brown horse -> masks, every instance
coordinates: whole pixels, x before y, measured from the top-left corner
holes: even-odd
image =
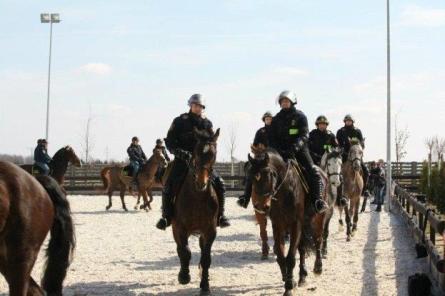
[[[137,195],[143,197],[144,203],[141,207],[147,210],[152,208],[150,205],[153,199],[151,195],[151,189],[157,184],[155,176],[157,171],[160,166],[166,166],[166,160],[162,153],[162,149],[155,149],[152,156],[143,164],[137,177],[138,183],[137,189],[138,189]],[[128,212],[124,198],[127,189],[129,189],[131,195],[133,193],[130,184],[133,179],[133,177],[124,174],[124,167],[120,166],[110,166],[102,169],[100,174],[104,186],[104,190],[108,193],[109,199],[109,204],[105,207],[108,211],[112,206],[112,196],[113,192],[119,190],[123,209]],[[150,193],[150,200],[148,200],[148,192]]]
[[[50,171],[50,176],[54,178],[58,183],[62,188],[64,184],[64,179],[69,163],[77,167],[81,167],[81,162],[79,158],[76,154],[73,148],[69,146],[65,146],[57,151],[53,157],[51,162],[49,163]],[[37,170],[33,169],[35,165],[21,165],[21,167],[29,173],[33,175],[40,174]]]
[[[195,129],[194,134],[198,141],[194,150],[192,159],[190,163],[187,175],[182,186],[177,195],[174,207],[175,214],[172,220],[172,228],[174,239],[177,245],[177,251],[180,261],[181,267],[178,276],[179,283],[184,285],[189,283],[191,279],[190,274],[189,265],[191,257],[191,252],[188,243],[189,235],[199,235],[199,243],[201,251],[200,267],[201,269],[201,280],[200,285],[201,291],[201,295],[206,295],[210,294],[209,280],[209,270],[211,262],[211,249],[217,233],[218,201],[216,193],[211,182],[211,173],[216,160],[217,148],[217,140],[219,136],[219,128],[214,135]]]
[[[249,161],[252,166],[251,171],[253,175],[253,190],[255,197],[253,204],[255,211],[261,214],[268,215],[272,222],[274,241],[274,251],[277,257],[277,262],[280,268],[285,289],[284,295],[292,295],[293,291],[296,286],[294,279],[293,271],[296,264],[296,255],[297,247],[300,252],[300,258],[304,257],[305,249],[310,246],[312,236],[303,234],[311,229],[310,225],[305,223],[305,213],[311,204],[305,201],[306,194],[296,169],[292,162],[285,163],[280,155],[273,150],[268,149],[262,157],[253,158],[249,155]],[[287,232],[290,236],[290,242],[287,256],[285,256],[285,237]],[[304,268],[300,264],[300,284],[304,283],[304,279],[307,274]]]
[[[343,190],[344,194],[349,200],[349,204],[345,208],[345,212],[347,228],[347,241],[351,241],[351,236],[354,236],[357,229],[358,215],[360,204],[361,193],[364,185],[363,180],[361,166],[363,155],[363,149],[359,143],[352,143],[352,145],[349,152],[347,161],[343,163],[342,172],[344,181]],[[353,218],[352,231],[351,228],[351,218]],[[343,209],[340,206],[340,217]],[[342,224],[342,220],[340,219],[340,224]]]
[[[39,176],[33,177],[17,166],[7,162],[0,161],[0,271],[7,281],[9,288],[9,295],[14,296],[39,295],[62,295],[62,285],[71,261],[71,256],[75,246],[74,226],[71,216],[69,203],[57,182],[52,178],[45,176]],[[30,275],[42,244],[50,230],[51,236],[46,252],[47,260],[41,288]]]

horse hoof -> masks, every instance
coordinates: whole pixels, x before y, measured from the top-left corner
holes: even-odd
[[[349,242],[351,241],[351,236],[347,236],[346,241]]]
[[[305,286],[306,282],[306,279],[304,278],[300,278],[298,282],[298,287],[302,287]]]
[[[128,209],[126,208],[123,209],[125,210],[123,211],[128,212]]]
[[[211,293],[209,289],[205,290],[207,289],[201,289],[200,294],[198,295],[203,296],[207,296],[211,295]]]
[[[189,283],[190,283],[191,279],[190,275],[189,273],[181,272],[178,275],[178,280],[181,285],[185,285]]]
[[[317,266],[315,267],[314,268],[314,274],[317,275],[321,275],[322,273],[322,266]]]
[[[135,205],[134,210],[138,210],[138,207],[136,206]]]
[[[108,211],[111,207],[112,206],[106,206],[106,211]]]
[[[286,290],[283,295],[284,296],[293,296],[294,294],[294,289],[290,290]]]
[[[268,260],[268,254],[262,254],[261,259],[262,260]]]

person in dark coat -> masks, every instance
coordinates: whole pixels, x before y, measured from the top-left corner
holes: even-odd
[[[158,222],[156,226],[158,229],[165,230],[171,223],[174,208],[173,203],[174,197],[176,193],[175,188],[184,181],[188,171],[188,162],[191,160],[193,151],[197,143],[197,139],[193,135],[194,128],[206,131],[213,135],[213,126],[211,121],[204,116],[203,111],[206,107],[201,94],[193,94],[187,102],[190,108],[188,113],[185,113],[175,118],[169,130],[165,141],[167,148],[175,157],[173,161],[172,168],[164,186],[162,194],[162,217]],[[231,226],[224,214],[225,204],[225,185],[223,179],[213,169],[211,177],[211,180],[218,198],[219,208],[219,213],[218,226],[223,227]]]
[[[162,149],[162,153],[165,159],[169,162],[170,162],[170,158],[167,152],[167,150],[162,139],[157,139],[156,141],[156,145],[154,149],[153,150],[154,153],[155,149]]]
[[[132,138],[132,141],[130,145],[127,149],[127,151],[130,161],[130,166],[132,170],[133,182],[133,186],[137,186],[137,176],[140,169],[144,163],[147,159],[147,158],[142,148],[139,144],[139,140],[136,136]]]
[[[297,99],[295,93],[288,91],[283,91],[278,98],[278,102],[281,108],[280,112],[275,115],[272,120],[271,129],[269,135],[269,143],[270,147],[275,149],[283,158],[286,162],[289,159],[295,159],[305,170],[309,188],[309,195],[313,203],[316,213],[322,213],[328,209],[327,203],[322,199],[323,185],[320,174],[311,157],[308,147],[308,123],[306,115],[301,111],[296,109]]]
[[[338,147],[338,143],[337,142],[336,137],[331,131],[327,129],[329,122],[325,115],[321,115],[317,117],[315,124],[317,128],[312,130],[309,134],[309,149],[313,160],[316,165],[320,166],[321,161],[322,157],[325,152],[330,150],[331,148]]]
[[[359,128],[355,127],[355,121],[353,117],[348,113],[344,118],[344,126],[337,131],[336,137],[340,147],[342,148],[343,154],[342,153],[343,162],[346,162],[349,152],[351,145],[351,141],[358,141],[364,150],[365,146],[365,141],[361,131]],[[362,160],[362,167],[364,187],[363,186],[362,196],[369,197],[368,185],[369,171],[367,167]],[[344,197],[342,191],[340,196]]]
[[[49,165],[52,160],[53,159],[49,156],[47,151],[48,143],[46,139],[40,139],[37,141],[37,145],[34,151],[34,165],[37,166],[44,175],[49,175],[50,171],[50,169]]]
[[[253,145],[256,147],[260,146],[260,145],[266,148],[269,146],[269,134],[273,116],[271,112],[267,111],[262,117],[262,121],[264,122],[264,126],[259,129],[256,133],[254,139]],[[252,190],[252,180],[250,172],[250,166],[248,161],[244,167],[245,173],[245,186],[243,195],[238,197],[238,204],[242,207],[247,208],[251,198]]]

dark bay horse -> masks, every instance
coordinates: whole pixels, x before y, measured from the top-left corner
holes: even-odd
[[[352,236],[354,236],[357,229],[359,206],[360,208],[360,200],[361,194],[364,184],[362,175],[361,164],[363,156],[363,149],[359,143],[351,143],[352,145],[349,152],[347,160],[343,165],[342,169],[342,173],[344,181],[343,190],[344,194],[349,200],[349,204],[345,207],[345,211],[347,230],[347,241],[350,241]],[[343,209],[340,206],[340,217]],[[340,224],[342,224],[342,220],[340,219]],[[351,223],[351,219],[353,219],[353,223]]]
[[[49,165],[50,169],[50,176],[54,178],[58,183],[62,188],[64,183],[64,179],[69,163],[77,167],[81,167],[81,162],[79,158],[76,154],[74,150],[71,146],[65,146],[57,151],[53,157]],[[21,165],[21,167],[29,173],[33,175],[39,174],[39,172],[33,170],[33,165]]]
[[[62,295],[62,285],[67,272],[75,245],[74,225],[71,216],[69,203],[57,182],[50,177],[44,176],[33,177],[17,166],[7,162],[0,161],[0,271],[7,281],[9,288],[9,295],[14,296],[39,295]],[[49,231],[51,235],[46,253],[47,259],[41,288],[30,275],[42,244]]]
[[[201,280],[200,285],[201,291],[201,295],[206,295],[210,294],[209,280],[209,270],[211,262],[211,249],[217,233],[218,201],[216,193],[212,185],[211,178],[211,173],[216,160],[217,148],[217,140],[219,136],[219,129],[213,134],[194,129],[194,135],[198,141],[193,153],[192,159],[190,163],[187,175],[177,195],[174,207],[175,213],[172,222],[172,228],[174,239],[177,245],[177,251],[180,261],[181,267],[178,276],[179,283],[184,285],[189,283],[191,279],[189,267],[191,256],[188,240],[191,235],[198,235],[201,252],[200,266],[201,272]]]
[[[165,157],[163,156],[162,149],[155,149],[152,156],[143,164],[137,177],[138,183],[137,189],[138,189],[137,195],[143,197],[144,203],[141,207],[147,210],[151,208],[150,204],[153,199],[152,195],[150,193],[150,200],[148,200],[148,196],[152,188],[157,184],[155,176],[157,171],[160,166],[166,166],[167,163]],[[128,176],[123,173],[124,167],[120,166],[109,166],[102,169],[100,174],[104,187],[104,189],[107,193],[109,197],[109,204],[105,207],[108,211],[112,206],[112,198],[113,192],[119,190],[123,209],[128,212],[124,198],[128,188],[132,194],[130,183],[133,179],[133,176]]]
[[[305,202],[306,194],[297,171],[291,162],[284,162],[280,155],[273,150],[269,149],[260,157],[252,158],[249,154],[248,158],[252,166],[253,182],[253,192],[255,192],[256,199],[253,205],[256,212],[267,215],[271,218],[274,240],[274,251],[277,257],[277,262],[280,268],[285,290],[284,295],[293,295],[294,288],[296,287],[293,271],[296,264],[296,254],[297,248],[300,252],[300,259],[304,257],[305,249],[313,245],[312,241],[312,235],[305,235],[311,228],[310,223],[305,223],[305,212],[310,204]],[[300,263],[300,284],[304,283],[304,279],[308,273]],[[287,232],[290,236],[290,242],[287,256],[285,256],[285,236]]]

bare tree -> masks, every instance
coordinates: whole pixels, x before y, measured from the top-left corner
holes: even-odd
[[[91,131],[93,118],[91,110],[91,106],[90,106],[88,115],[84,131],[82,135],[82,141],[81,145],[83,150],[84,162],[88,164],[91,160],[91,153],[94,147],[94,142],[93,135]]]
[[[231,174],[233,177],[234,173],[234,164],[236,160],[234,156],[237,146],[237,134],[236,123],[232,122],[228,129],[228,134],[227,149],[229,153],[230,157],[231,169]],[[234,185],[233,183],[232,186]]]
[[[431,180],[432,159],[432,154],[434,150],[435,144],[435,137],[425,138],[425,144],[428,150],[428,181],[427,179],[428,188],[430,188]]]
[[[435,150],[437,157],[438,164],[439,170],[443,159],[443,158],[445,151],[445,138],[440,138],[436,136],[434,139],[435,143]]]
[[[399,162],[401,162],[403,158],[404,159],[407,154],[406,147],[409,136],[410,136],[407,127],[403,129],[398,130],[398,122],[397,118],[398,116],[396,114],[395,123],[395,140],[396,158],[397,168],[399,173],[400,173]]]

